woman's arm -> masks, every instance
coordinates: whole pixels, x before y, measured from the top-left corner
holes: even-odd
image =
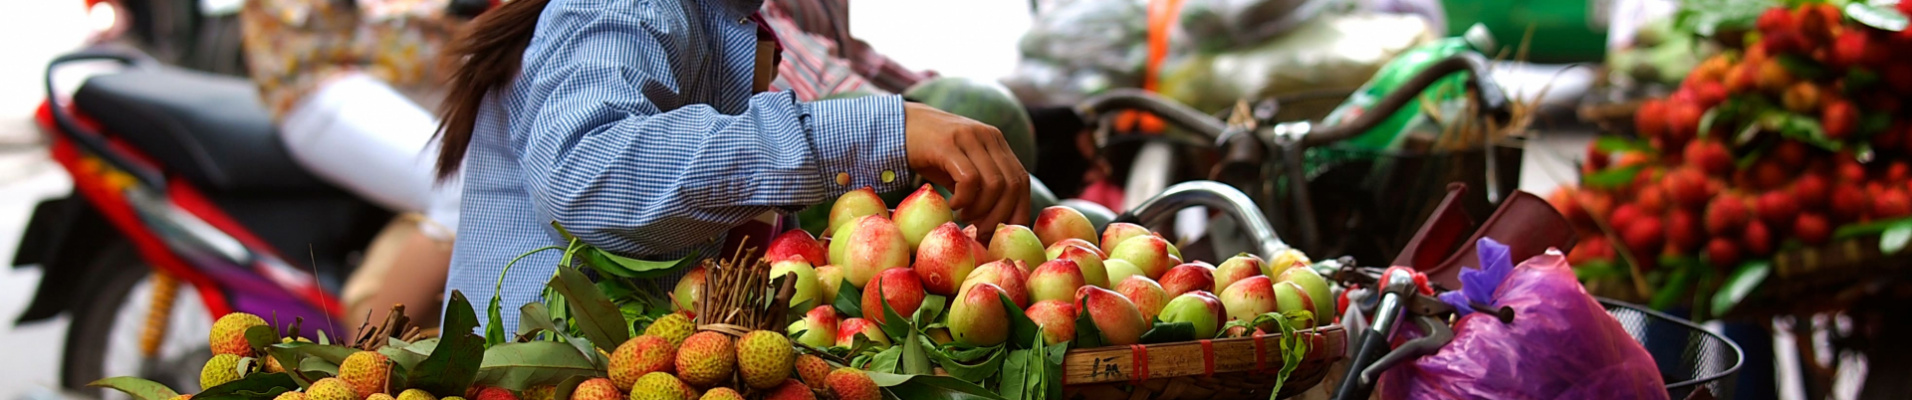
[[[547,31],[568,33],[548,43],[535,43],[525,59],[532,62],[514,90],[532,90],[512,122],[514,135],[521,135],[521,161],[530,191],[545,213],[586,242],[615,252],[632,255],[662,255],[700,244],[763,212],[789,210],[823,202],[851,189],[871,185],[882,191],[898,189],[910,181],[905,147],[904,108],[900,98],[893,96],[799,104],[789,93],[765,93],[750,97],[743,113],[728,116],[705,104],[692,104],[666,110],[652,98],[671,100],[690,92],[748,87],[747,83],[682,87],[678,77],[699,75],[721,80],[724,55],[711,53],[704,71],[673,71],[673,57],[701,57],[718,49],[677,47],[684,32],[670,22],[652,20],[652,13],[606,11],[587,19],[563,11],[547,14]]]

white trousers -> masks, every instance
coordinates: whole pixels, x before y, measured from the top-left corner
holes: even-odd
[[[456,230],[461,182],[458,176],[439,184],[433,171],[438,153],[437,142],[432,140],[438,124],[435,116],[381,81],[362,74],[353,74],[329,82],[290,110],[283,120],[279,131],[290,155],[307,170],[320,178],[395,212],[424,214],[426,221],[420,229],[436,239],[448,240]]]

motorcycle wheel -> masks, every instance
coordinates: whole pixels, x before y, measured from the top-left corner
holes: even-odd
[[[105,249],[92,270],[103,273],[93,281],[101,286],[83,289],[89,293],[75,305],[64,348],[61,383],[70,390],[91,392],[101,399],[130,399],[123,393],[113,390],[90,388],[86,384],[105,377],[135,376],[159,382],[182,393],[199,392],[198,375],[211,354],[207,340],[213,320],[192,286],[181,282],[173,299],[173,305],[157,358],[144,357],[140,350],[142,332],[153,301],[154,281],[151,267],[138,257],[129,245],[122,244]]]

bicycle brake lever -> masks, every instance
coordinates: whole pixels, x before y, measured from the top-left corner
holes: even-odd
[[[1436,353],[1453,339],[1454,335],[1452,329],[1442,321],[1430,316],[1416,316],[1413,320],[1428,336],[1410,340],[1386,354],[1363,370],[1359,376],[1365,385],[1373,385],[1378,379],[1379,374],[1401,363],[1427,355]]]

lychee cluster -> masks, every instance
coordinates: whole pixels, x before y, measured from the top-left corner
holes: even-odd
[[[1890,32],[1850,22],[1836,5],[1819,3],[1769,9],[1759,16],[1744,48],[1712,56],[1695,69],[1670,97],[1644,101],[1635,113],[1634,127],[1647,146],[1615,145],[1625,141],[1603,140],[1590,144],[1583,168],[1585,186],[1555,192],[1548,200],[1574,223],[1583,239],[1569,257],[1574,264],[1618,259],[1621,251],[1650,270],[1664,257],[1700,257],[1716,268],[1731,268],[1746,260],[1768,257],[1792,239],[1810,247],[1827,243],[1838,226],[1912,216],[1912,173],[1908,173],[1907,155],[1912,155],[1912,120],[1897,117],[1907,111],[1899,98],[1912,94],[1912,32]],[[1901,2],[1901,11],[1912,11],[1912,2]]]

